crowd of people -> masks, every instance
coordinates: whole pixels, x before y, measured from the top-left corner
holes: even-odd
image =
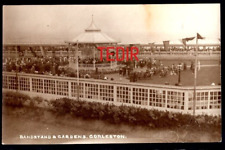
[[[134,69],[133,65],[127,65],[123,67],[120,68],[119,73],[119,74],[124,76],[128,75],[128,76],[130,79],[130,81],[134,82],[138,80],[143,79],[150,78],[155,75],[158,75],[163,78],[164,77],[165,77],[168,75],[178,75],[179,71],[182,71],[187,69],[187,65],[185,62],[177,64],[168,65],[164,65],[162,62],[162,61],[154,59],[146,59],[144,60],[140,60],[136,65],[135,63],[136,68],[146,68],[145,71],[134,71],[137,69]],[[194,71],[194,64],[195,63],[191,62],[190,70]]]
[[[23,73],[38,74],[45,75],[60,76],[73,77],[77,77],[77,75],[76,71],[68,67],[69,62],[69,58],[65,57],[35,57],[27,58],[23,57],[17,58],[8,57],[3,59],[3,71],[10,72]],[[79,77],[82,78],[90,78],[101,79],[105,79],[104,73],[99,71],[97,69],[95,70],[80,70],[79,73]],[[83,60],[79,59],[80,64],[84,62],[82,61],[89,61],[92,59],[85,59]],[[105,72],[108,73],[108,72],[109,71]]]
[[[3,71],[11,72],[30,73],[46,75],[64,76],[71,77],[77,77],[76,71],[70,69],[68,66],[70,60],[66,57],[36,57],[28,58],[23,57],[19,58],[3,58]],[[119,70],[113,71],[112,74],[118,71],[120,75],[127,76],[130,78],[130,81],[134,82],[138,80],[150,78],[150,80],[152,76],[158,75],[163,78],[169,75],[177,75],[180,69],[181,71],[187,69],[187,63],[181,63],[177,65],[173,64],[171,66],[165,65],[159,60],[149,58],[147,59],[142,59],[138,62],[125,61],[120,63],[124,67],[120,67]],[[96,70],[79,70],[79,78],[86,78],[105,79],[105,72],[99,71],[97,67]],[[94,58],[88,58],[86,59],[79,59],[79,63],[85,63],[85,64],[93,62]],[[146,71],[137,71],[133,68],[145,68]],[[194,72],[194,64],[192,61],[190,68]]]
[[[68,65],[69,62],[67,57],[55,57],[57,58],[49,57],[37,57],[27,58],[23,57],[17,58],[12,58],[8,57],[3,59],[3,71],[12,72],[32,73],[41,74],[49,74],[54,75],[56,74],[61,75],[59,74],[63,73],[64,66]]]

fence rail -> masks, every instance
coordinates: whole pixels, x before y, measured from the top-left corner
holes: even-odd
[[[145,52],[139,52],[138,56],[139,55],[195,55],[195,52],[193,51],[157,51],[153,52],[147,51]],[[221,55],[221,51],[198,51],[198,55],[202,55],[204,56],[211,55],[209,56],[214,55]],[[55,56],[67,57],[68,56],[75,56],[75,54],[74,52],[60,51],[56,51],[55,54]],[[15,57],[17,56],[16,51],[3,51],[3,56],[8,57]],[[29,51],[28,50],[25,54],[24,53],[25,57],[33,57],[33,53]],[[46,56],[53,56],[52,51],[47,51],[45,55]],[[42,55],[41,51],[35,51],[35,52],[38,56],[42,56]]]
[[[166,111],[178,112],[185,113],[193,113],[193,87],[180,87],[168,85],[163,85],[131,83],[118,83],[113,81],[109,81],[89,79],[80,79],[79,84],[80,91],[79,96],[81,100],[93,101],[105,103],[112,103],[116,105],[128,105],[146,108],[149,109],[156,109]],[[3,91],[8,90],[19,91],[27,94],[31,96],[41,96],[49,99],[63,97],[67,97],[73,99],[77,99],[77,79],[69,77],[62,77],[42,75],[28,74],[21,73],[3,72],[2,83]],[[196,107],[196,114],[202,114],[217,115],[221,114],[221,86],[197,86]]]

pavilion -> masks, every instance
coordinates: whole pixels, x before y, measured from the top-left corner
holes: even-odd
[[[70,51],[74,49],[77,49],[78,50],[76,54],[74,55],[78,55],[83,58],[88,57],[90,58],[91,57],[95,59],[95,58],[99,56],[99,52],[96,48],[96,46],[103,45],[114,45],[118,43],[117,41],[106,34],[107,33],[101,32],[101,29],[96,26],[94,22],[93,16],[92,14],[92,19],[91,23],[88,28],[86,28],[84,32],[80,34],[76,37],[70,41],[64,41],[69,44],[69,47]],[[95,69],[95,60],[93,63],[93,69]],[[74,66],[74,63],[72,62],[71,61],[70,66]],[[76,47],[74,48],[74,46],[78,46]],[[79,53],[80,51],[80,55]]]

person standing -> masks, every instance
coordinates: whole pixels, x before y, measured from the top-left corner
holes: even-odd
[[[192,71],[192,73],[194,73],[195,67],[193,62],[192,60],[190,68]]]
[[[200,70],[200,61],[198,61],[198,70]]]

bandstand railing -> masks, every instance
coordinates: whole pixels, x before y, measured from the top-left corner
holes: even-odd
[[[101,68],[102,67],[116,67],[117,66],[117,62],[110,62],[112,63],[107,63],[95,64],[95,67]],[[94,66],[94,64],[79,64],[79,67],[88,67],[93,68]]]

